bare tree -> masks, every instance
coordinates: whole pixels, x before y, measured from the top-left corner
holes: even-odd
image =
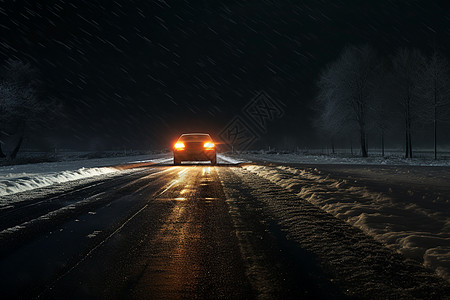
[[[425,71],[420,82],[421,91],[424,107],[421,111],[422,120],[427,123],[433,123],[434,137],[434,159],[437,160],[437,135],[438,123],[448,122],[448,118],[450,110],[450,66],[448,61],[442,54],[437,51],[436,50],[426,62]]]
[[[380,138],[381,156],[384,157],[385,155],[385,138],[386,134],[390,127],[389,112],[390,114],[389,104],[386,97],[384,95],[384,90],[380,90],[377,94],[376,101],[373,101],[373,105],[371,106],[372,114],[371,112],[373,126]]]
[[[388,75],[388,61],[384,59],[379,59],[377,70],[372,80],[373,92],[369,108],[370,110],[370,116],[369,125],[374,133],[379,136],[381,155],[383,158],[385,155],[385,137],[392,126],[392,106],[389,100],[389,83],[390,79]]]
[[[341,136],[344,132],[349,131],[351,117],[348,110],[343,104],[343,102],[333,101],[333,89],[326,89],[326,82],[329,80],[322,77],[318,84],[320,91],[317,97],[316,110],[319,111],[319,116],[315,122],[315,126],[323,132],[330,143],[332,153],[335,154],[335,140]]]
[[[373,98],[378,69],[378,64],[377,56],[374,49],[367,45],[362,46],[353,46],[345,48],[338,60],[331,64],[321,75],[318,83],[319,91],[317,103],[323,108],[319,118],[323,126],[332,130],[341,130],[346,126],[356,125],[358,129],[360,140],[361,154],[364,158],[368,156],[367,143],[367,132],[369,107]]]
[[[398,111],[404,120],[405,140],[405,158],[412,158],[412,129],[414,124],[417,120],[420,106],[419,87],[419,83],[424,67],[425,59],[421,53],[415,49],[404,49],[399,49],[392,59],[392,79],[393,101],[395,101],[397,105]]]

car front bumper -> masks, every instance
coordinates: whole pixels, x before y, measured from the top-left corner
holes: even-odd
[[[174,152],[174,158],[175,160],[184,161],[208,161],[213,160],[216,156],[216,151],[214,150],[202,150],[200,151],[196,150],[196,151],[185,149],[187,150],[175,151]]]

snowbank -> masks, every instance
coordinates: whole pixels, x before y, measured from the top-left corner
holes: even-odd
[[[52,185],[101,176],[115,176],[125,171],[110,166],[151,162],[157,163],[169,160],[165,157],[152,157],[146,156],[120,157],[57,162],[19,165],[0,167],[0,196],[4,196],[27,191]],[[0,208],[5,204],[0,198]]]
[[[119,172],[118,169],[106,167],[100,168],[83,168],[71,171],[66,171],[43,174],[31,174],[23,173],[14,175],[10,173],[5,176],[4,179],[0,179],[0,196],[10,195],[15,193],[27,191],[38,188],[49,186],[54,184],[77,180],[90,177]]]
[[[246,161],[246,160],[231,158],[233,157],[226,156],[221,154],[217,154],[217,157],[222,160],[228,163],[233,164],[238,164]]]
[[[366,186],[357,186],[354,182],[344,179],[334,179],[313,168],[304,169],[288,167],[269,167],[251,165],[242,167],[283,187],[293,190],[302,198],[312,203],[331,214],[359,228],[391,248],[403,254],[405,257],[421,261],[426,266],[434,270],[438,274],[450,281],[450,219],[441,210],[443,205],[450,206],[449,202],[441,204],[434,209],[422,202],[431,200],[419,198],[394,199],[387,195],[369,190]]]

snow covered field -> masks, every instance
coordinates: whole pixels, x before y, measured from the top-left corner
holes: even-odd
[[[269,154],[263,153],[251,153],[231,154],[227,153],[226,155],[237,159],[255,161],[262,161],[288,163],[317,164],[349,164],[372,165],[402,165],[425,166],[450,166],[450,160],[439,159],[437,160],[432,159],[432,154],[430,153],[418,155],[416,158],[408,159],[403,158],[402,153],[396,152],[394,153],[388,153],[391,155],[384,157],[378,156],[370,156],[366,158],[356,156],[344,155],[319,155],[295,153],[288,153],[284,154],[278,153]]]

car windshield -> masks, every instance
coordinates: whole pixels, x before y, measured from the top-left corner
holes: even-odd
[[[192,135],[194,134],[190,134],[188,135],[182,135],[179,140],[181,141],[192,142],[197,142],[212,141],[211,137],[209,135],[205,134],[198,134]]]

